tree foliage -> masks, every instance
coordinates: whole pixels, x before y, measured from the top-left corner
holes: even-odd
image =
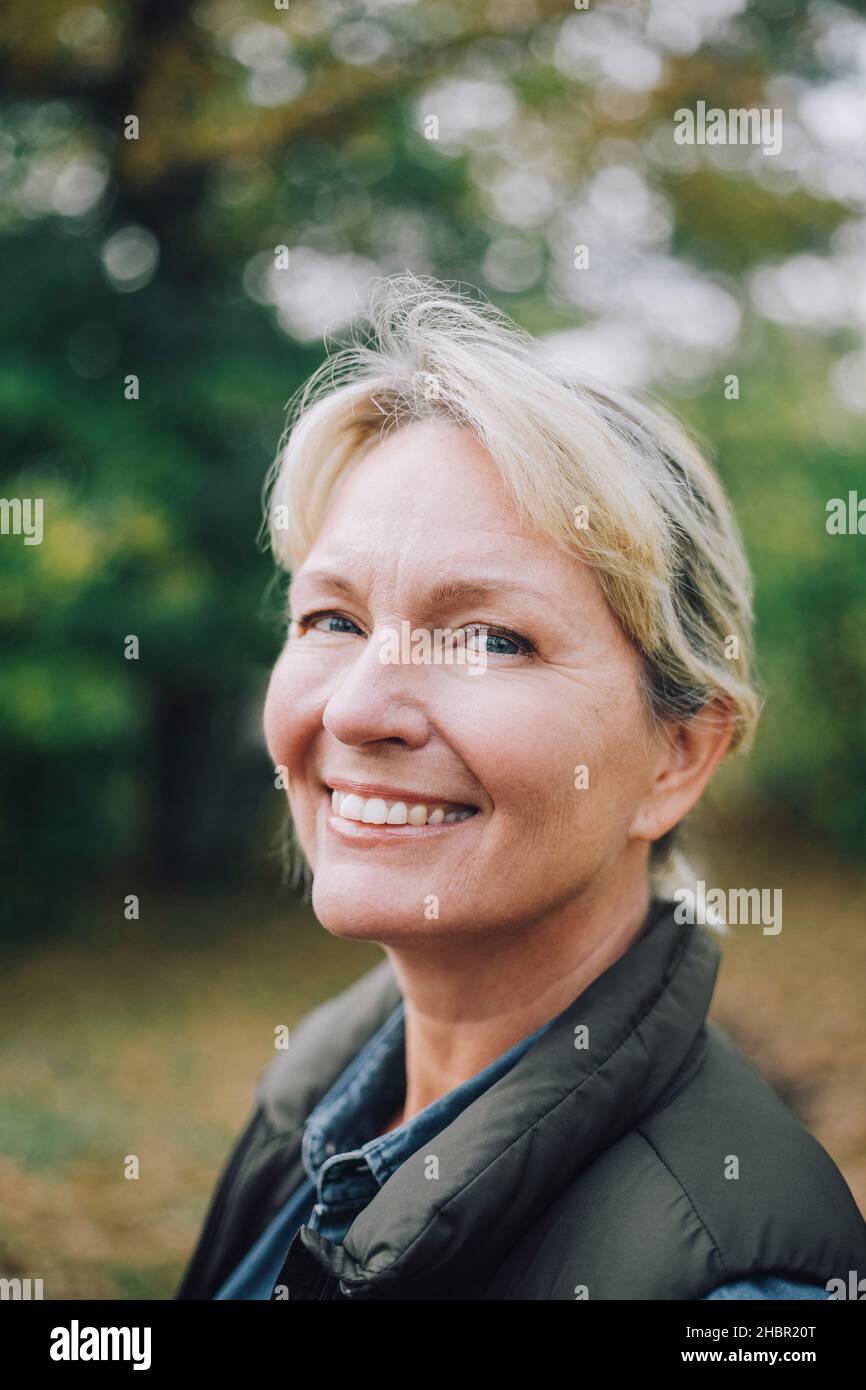
[[[531,329],[666,396],[708,440],[733,496],[756,572],[759,654],[769,702],[753,762],[732,791],[744,805],[785,807],[814,833],[855,849],[866,826],[866,748],[860,730],[866,672],[863,537],[827,535],[825,503],[861,485],[865,413],[857,395],[866,313],[856,274],[866,268],[866,189],[860,154],[846,135],[846,93],[866,68],[866,27],[854,6],[787,0],[691,7],[664,0],[576,9],[562,0],[510,3],[299,0],[286,9],[245,0],[38,6],[9,0],[1,58],[0,171],[6,292],[0,408],[5,437],[3,494],[44,499],[44,543],[0,535],[0,730],[3,802],[0,841],[17,918],[122,868],[153,876],[231,873],[253,855],[276,814],[272,778],[256,735],[257,705],[279,638],[279,604],[269,587],[270,565],[257,546],[261,484],[280,432],[284,404],[322,357],[324,332],[356,310],[369,276],[405,269],[477,285]],[[764,158],[760,150],[677,150],[670,134],[675,111],[698,102],[784,109],[784,159]],[[285,281],[272,272],[275,246],[291,249]],[[574,245],[590,246],[591,272],[574,270]],[[127,636],[139,637],[139,660],[124,659]]]

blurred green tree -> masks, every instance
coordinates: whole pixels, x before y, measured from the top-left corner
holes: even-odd
[[[711,443],[738,510],[756,571],[761,664],[771,700],[742,804],[783,808],[815,834],[857,849],[866,827],[866,744],[857,726],[865,688],[863,565],[857,538],[826,535],[824,504],[857,483],[866,429],[859,384],[866,313],[850,279],[866,266],[866,190],[846,124],[846,93],[866,69],[866,27],[856,7],[815,0],[729,0],[709,8],[652,0],[577,10],[564,0],[463,5],[299,0],[287,9],[241,0],[56,5],[46,12],[9,0],[1,49],[0,178],[7,309],[0,326],[4,496],[44,498],[46,535],[40,547],[0,535],[0,851],[5,867],[4,901],[13,927],[113,872],[185,879],[239,872],[278,813],[254,712],[280,635],[279,603],[257,544],[261,482],[278,440],[285,402],[322,357],[324,332],[356,311],[370,276],[405,269],[477,285],[529,327],[598,369],[662,392]],[[671,135],[674,112],[700,99],[719,107],[766,106],[785,110],[784,156],[775,163],[756,150],[676,148]],[[275,271],[274,247],[290,248],[289,271]],[[576,270],[575,246],[587,244],[591,269]],[[129,635],[139,638],[138,660],[123,655]]]

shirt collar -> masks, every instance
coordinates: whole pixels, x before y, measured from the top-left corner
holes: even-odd
[[[507,1072],[523,1053],[552,1025],[548,1021],[465,1082],[435,1100],[407,1122],[382,1135],[370,1139],[405,1102],[405,1012],[403,999],[312,1111],[305,1126],[302,1153],[305,1170],[313,1182],[318,1182],[323,1166],[336,1156],[357,1158],[356,1168],[366,1164],[381,1188],[408,1156],[432,1139],[486,1089]]]
[[[315,1183],[325,1162],[333,1156],[359,1152],[367,1154],[377,1141],[369,1139],[398,1109],[405,1096],[404,1004],[401,1000],[386,1021],[365,1045],[311,1112],[306,1122],[302,1146],[302,1158],[308,1177]]]
[[[344,1297],[385,1298],[399,1288],[401,1297],[450,1297],[461,1261],[481,1260],[493,1269],[530,1220],[602,1152],[637,1125],[641,1117],[672,1094],[705,1045],[705,1022],[721,954],[708,930],[678,924],[671,902],[658,900],[651,908],[650,920],[636,942],[582,992],[519,1062],[445,1127],[435,1138],[440,1181],[424,1182],[425,1151],[412,1153],[358,1214],[339,1246],[308,1227],[302,1227],[298,1238],[323,1268],[338,1278]],[[382,987],[378,976],[368,985],[371,996]]]

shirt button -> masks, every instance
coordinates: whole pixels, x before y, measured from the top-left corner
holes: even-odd
[[[336,1152],[336,1145],[332,1142],[328,1142],[325,1146],[326,1151],[330,1156]]]

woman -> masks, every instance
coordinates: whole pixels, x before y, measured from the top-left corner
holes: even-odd
[[[254,1111],[223,1175],[178,1298],[500,1299],[826,1297],[828,1281],[866,1267],[866,1228],[841,1173],[726,1036],[706,1019],[720,953],[709,930],[679,921],[670,893],[689,878],[671,857],[673,830],[697,803],[723,756],[749,742],[760,705],[750,679],[750,577],[720,483],[679,426],[657,409],[577,381],[563,364],[492,309],[430,283],[403,276],[382,284],[373,305],[373,335],[324,365],[300,399],[269,498],[273,549],[292,575],[290,633],[271,677],[263,721],[273,762],[284,774],[294,829],[312,873],[312,909],[329,933],[382,944],[383,962],[301,1021],[286,1052],[260,1077]]]

